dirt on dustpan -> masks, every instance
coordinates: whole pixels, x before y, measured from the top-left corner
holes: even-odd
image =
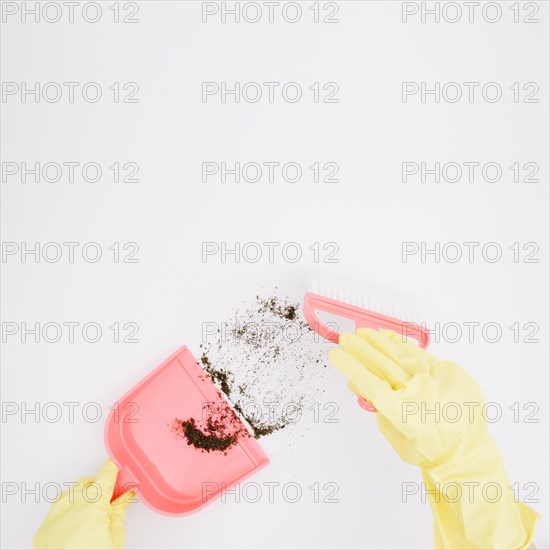
[[[216,403],[206,403],[203,407],[203,418],[199,420],[192,417],[184,420],[175,419],[172,424],[172,431],[176,436],[184,438],[188,444],[204,452],[219,451],[224,453],[242,437],[250,437],[250,435],[238,417],[228,404],[221,400]]]

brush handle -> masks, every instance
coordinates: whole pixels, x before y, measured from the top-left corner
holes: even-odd
[[[308,291],[305,296],[303,310],[305,318],[311,328],[324,338],[338,344],[340,335],[338,331],[329,329],[326,325],[319,320],[316,311],[319,310],[346,318],[354,321],[356,330],[360,328],[387,329],[397,332],[408,338],[412,338],[418,341],[419,346],[425,349],[429,344],[430,336],[427,329],[418,324],[405,322],[401,320],[329,298]],[[358,400],[361,407],[371,412],[376,412],[376,408],[364,398],[359,396]]]

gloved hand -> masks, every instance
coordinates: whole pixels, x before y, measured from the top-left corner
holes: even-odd
[[[123,522],[125,517],[124,510],[133,499],[133,493],[126,493],[110,504],[118,471],[116,465],[108,459],[103,465],[95,478],[82,478],[68,490],[62,493],[52,505],[48,515],[38,530],[33,540],[34,549],[54,549],[58,550],[73,549],[124,549],[125,531]]]
[[[341,349],[332,349],[329,353],[330,360],[349,379],[351,390],[374,403],[379,429],[403,460],[421,468],[428,498],[434,514],[434,547],[449,549],[526,549],[531,543],[538,514],[522,503],[516,502],[499,451],[489,433],[482,413],[485,402],[481,391],[475,380],[456,364],[450,361],[440,361],[412,342],[403,342],[403,337],[391,331],[366,329],[357,330],[356,335],[342,334],[339,341]]]

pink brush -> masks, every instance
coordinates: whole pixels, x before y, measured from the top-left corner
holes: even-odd
[[[332,329],[320,320],[317,312],[321,311],[354,321],[355,328],[389,329],[401,334],[405,337],[415,339],[422,348],[427,348],[429,344],[429,334],[425,327],[412,321],[413,317],[410,306],[406,308],[404,299],[396,300],[395,296],[383,291],[362,286],[343,283],[337,279],[325,277],[321,278],[317,277],[308,281],[308,291],[305,296],[303,310],[305,318],[311,328],[324,338],[338,344],[340,334],[337,330]],[[371,412],[376,412],[374,405],[360,395],[358,401],[361,407]]]

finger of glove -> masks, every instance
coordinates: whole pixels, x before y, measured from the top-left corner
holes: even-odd
[[[429,360],[433,359],[428,353],[419,346],[407,340],[403,341],[403,336],[393,331],[387,330],[382,330],[378,331],[368,328],[362,328],[357,331],[358,336],[368,343],[377,350],[387,356],[393,361],[410,377],[418,373],[427,371],[429,367]]]
[[[361,395],[361,393],[359,389],[352,381],[348,381],[347,385],[350,390],[355,394],[359,396]]]
[[[377,349],[361,337],[349,334],[341,334],[339,342],[342,349],[352,355],[373,373],[382,378],[387,380],[393,388],[401,388],[405,386],[410,377],[410,375],[388,356]]]
[[[118,472],[117,466],[109,459],[104,462],[95,478],[95,482],[101,490],[101,500],[109,502],[112,496]]]
[[[387,393],[381,394],[383,395],[376,400],[378,404],[377,406],[369,396],[362,394],[361,390],[352,382],[348,380],[348,388],[355,394],[365,399],[376,407],[377,410],[371,412],[380,413],[376,416],[382,416],[382,410],[387,418],[394,418],[394,424],[399,424],[399,416],[402,404],[396,396],[395,392],[390,388],[389,388]]]
[[[367,369],[362,363],[349,353],[337,348],[334,348],[329,351],[329,358],[335,367],[346,376],[354,392],[369,399],[378,409],[378,404],[391,392],[391,388],[388,382],[380,378]]]

